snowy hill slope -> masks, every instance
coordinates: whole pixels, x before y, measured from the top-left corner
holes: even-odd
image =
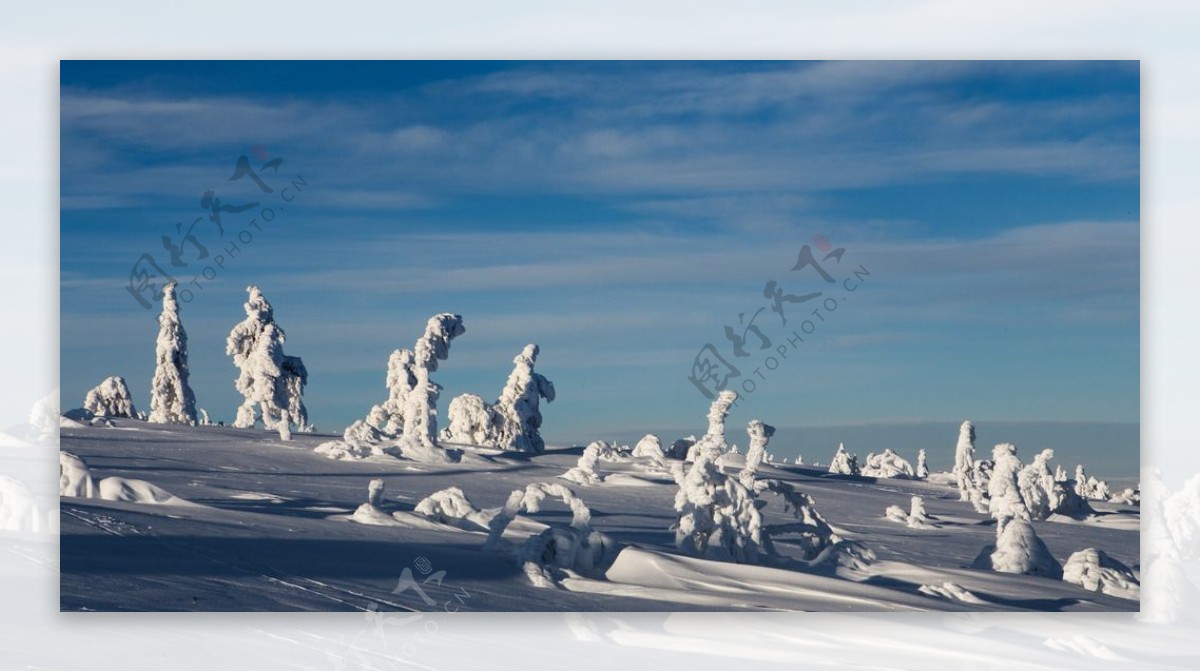
[[[1064,581],[968,569],[982,547],[995,542],[995,525],[959,499],[953,487],[923,481],[840,477],[797,466],[763,466],[760,475],[790,483],[809,496],[839,536],[864,544],[877,558],[868,566],[807,569],[785,535],[775,541],[778,552],[796,561],[784,566],[750,566],[680,556],[674,543],[676,485],[668,472],[642,461],[599,463],[608,476],[600,485],[580,485],[557,478],[576,464],[582,449],[554,449],[537,456],[467,448],[461,463],[430,465],[381,456],[359,461],[330,460],[312,451],[329,436],[297,434],[289,443],[264,430],[154,425],[122,418],[112,427],[63,428],[60,448],[84,460],[94,476],[144,480],[185,501],[188,505],[136,503],[67,497],[61,499],[61,609],[66,610],[352,610],[483,611],[804,610],[827,611],[929,610],[1137,610],[1137,602],[1088,591]],[[457,485],[480,510],[500,508],[511,492],[539,482],[567,484],[591,510],[591,526],[624,548],[601,575],[571,575],[554,588],[535,587],[511,553],[483,548],[487,532],[436,523],[412,512],[417,503],[433,492]],[[1093,546],[1133,568],[1138,564],[1137,508],[1095,504],[1101,515],[1085,522],[1066,519],[1033,523],[1038,533],[1061,564],[1074,552]],[[566,525],[572,514],[562,503],[547,499],[541,512],[520,514],[504,533],[515,548],[550,525]],[[349,519],[366,500],[368,483],[377,477],[385,483],[382,509],[395,524],[367,526]],[[916,530],[884,518],[888,505],[907,507],[912,495],[921,495],[937,527]],[[764,509],[768,524],[789,522],[781,507]],[[725,471],[736,475],[741,457],[730,455]]]

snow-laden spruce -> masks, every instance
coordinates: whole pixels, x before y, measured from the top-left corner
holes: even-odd
[[[110,376],[88,392],[82,408],[96,416],[107,417],[136,418],[138,413],[134,407],[128,387],[124,378],[120,376]]]
[[[437,370],[438,362],[448,359],[450,341],[466,332],[460,315],[441,313],[430,318],[426,323],[424,332],[411,350],[395,350],[389,358],[387,377],[389,396],[384,403],[372,407],[365,419],[356,421],[344,431],[343,440],[321,443],[314,451],[333,459],[360,459],[377,455],[386,455],[424,462],[454,462],[461,458],[458,452],[446,450],[438,441],[436,405],[443,387],[430,379],[430,373]]]
[[[861,470],[861,475],[869,477],[882,478],[915,478],[915,471],[909,462],[888,448],[881,454],[869,454],[864,465]]]
[[[811,498],[799,492],[790,484],[773,479],[759,480],[755,478],[774,428],[757,420],[751,421],[747,429],[750,445],[745,469],[735,478],[723,474],[717,463],[721,456],[718,447],[724,444],[723,422],[727,408],[721,409],[715,403],[710,416],[710,430],[720,423],[719,433],[712,431],[698,443],[691,464],[672,462],[672,474],[679,488],[674,506],[679,515],[675,525],[677,549],[687,554],[709,559],[752,564],[759,564],[778,557],[771,540],[773,534],[797,535],[795,541],[804,554],[803,560],[813,560],[826,549],[841,541],[817,511]],[[758,495],[770,491],[784,499],[785,509],[792,512],[796,522],[767,527],[760,510],[767,505]]]
[[[234,327],[226,341],[226,354],[231,356],[240,373],[234,386],[245,399],[238,409],[233,426],[241,428],[253,427],[260,419],[266,428],[278,430],[282,439],[290,438],[291,425],[295,424],[300,431],[311,431],[302,397],[307,380],[307,371],[299,357],[287,356],[282,349],[287,335],[274,321],[273,308],[257,286],[248,286],[249,298],[243,306],[247,317]]]
[[[737,394],[729,389],[720,392],[715,400],[711,404],[707,418],[709,423],[708,429],[703,437],[688,448],[686,459],[690,461],[695,460],[700,453],[708,453],[714,460],[726,450],[727,446],[725,435],[725,420],[737,399]]]
[[[1039,576],[1056,579],[1063,578],[1063,568],[1034,530],[1032,523],[1027,518],[1017,517],[1006,517],[997,521],[997,536],[995,545],[990,545],[983,550],[973,563],[973,567],[1001,572]]]
[[[179,308],[175,292],[175,283],[170,283],[163,288],[163,311],[157,319],[160,327],[156,344],[156,366],[151,385],[150,413],[147,420],[151,423],[196,425],[197,420],[194,395],[189,384],[187,337],[179,316]]]
[[[448,407],[448,426],[442,432],[441,437],[443,441],[472,444],[522,452],[541,453],[546,447],[540,433],[543,418],[540,409],[540,400],[551,402],[555,399],[555,389],[552,382],[533,369],[540,351],[537,344],[528,344],[514,359],[514,367],[497,401],[490,405],[477,395],[468,393],[455,398]]]
[[[926,450],[922,448],[918,452],[918,459],[916,469],[916,478],[921,479],[927,479],[930,473],[927,462],[927,457]]]
[[[1134,572],[1127,566],[1098,549],[1088,548],[1072,554],[1063,567],[1063,580],[1081,586],[1085,589],[1128,599],[1137,600],[1140,595],[1140,583]]]
[[[960,501],[972,501],[978,497],[975,491],[975,482],[972,473],[975,462],[975,427],[969,420],[964,420],[961,426],[955,450],[955,460],[952,473],[955,477],[960,495]]]
[[[838,448],[829,466],[828,472],[832,474],[836,474],[856,476],[860,474],[860,468],[857,461],[857,456],[846,451],[843,444],[839,443]]]

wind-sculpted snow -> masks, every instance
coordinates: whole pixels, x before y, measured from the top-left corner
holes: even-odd
[[[88,392],[84,400],[83,409],[96,416],[133,418],[137,418],[137,412],[133,404],[129,390],[124,378],[120,376],[110,376]]]
[[[95,480],[85,462],[77,456],[60,450],[60,496],[98,499],[103,500],[147,504],[192,505],[190,503],[153,484],[139,479],[129,479],[113,476]]]
[[[156,344],[156,368],[152,381],[149,422],[166,424],[196,425],[197,420],[194,395],[189,384],[187,335],[180,320],[178,303],[175,294],[175,283],[169,283],[163,289],[163,309],[158,319],[160,329]]]
[[[1083,587],[1088,590],[1099,591],[1109,595],[1135,600],[1140,598],[1140,582],[1129,567],[1112,558],[1102,551],[1092,548],[1088,548],[1072,554],[1063,567],[1063,580]]]

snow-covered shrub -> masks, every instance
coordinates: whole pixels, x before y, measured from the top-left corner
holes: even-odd
[[[175,283],[170,283],[163,288],[163,309],[158,319],[160,328],[156,344],[156,369],[152,380],[149,422],[171,424],[196,425],[195,399],[189,383],[187,336],[179,317],[179,309],[175,294]]]
[[[497,418],[492,407],[487,404],[482,397],[471,393],[467,393],[458,396],[451,400],[447,413],[448,424],[441,432],[441,440],[450,442],[492,447],[495,443]]]
[[[604,478],[597,469],[597,465],[601,457],[601,450],[608,447],[605,442],[599,441],[590,444],[586,447],[578,461],[576,466],[559,477],[581,485],[594,485],[602,483]]]
[[[764,536],[763,520],[756,502],[754,490],[723,474],[716,466],[717,455],[708,450],[695,451],[695,458],[688,469],[681,463],[672,463],[672,472],[679,487],[674,506],[680,515],[676,525],[676,547],[687,554],[710,559],[755,564],[759,563],[768,552],[767,542]]]
[[[501,510],[489,523],[489,534],[484,549],[499,549],[504,531],[522,510],[532,513],[540,512],[542,500],[548,496],[560,498],[572,511],[571,527],[551,526],[540,534],[530,538],[519,552],[518,557],[528,578],[539,587],[553,587],[567,569],[586,575],[597,575],[617,552],[616,544],[606,536],[590,528],[591,511],[569,488],[557,483],[535,483],[512,492]]]
[[[714,459],[726,450],[725,427],[724,422],[737,398],[737,394],[729,390],[722,390],[712,403],[707,418],[709,423],[707,431],[703,437],[688,449],[686,460],[694,461],[700,453],[707,453]]]
[[[1138,599],[1140,594],[1140,582],[1132,570],[1127,566],[1097,549],[1089,548],[1071,554],[1063,568],[1063,580],[1081,586],[1085,589],[1128,599]]]
[[[861,470],[861,475],[869,477],[882,478],[911,478],[915,477],[915,471],[909,462],[888,448],[881,454],[869,454],[865,464]]]
[[[137,416],[126,381],[120,376],[110,376],[87,393],[84,403],[83,408],[95,416],[133,418]]]
[[[226,354],[231,356],[240,373],[234,385],[244,399],[232,426],[242,428],[253,427],[260,418],[267,429],[278,429],[282,438],[290,434],[290,424],[295,422],[302,431],[308,430],[307,414],[300,397],[307,381],[307,372],[300,359],[285,355],[283,350],[286,334],[274,321],[273,308],[256,286],[248,286],[249,299],[243,306],[247,317],[233,328],[226,341]]]
[[[857,460],[857,456],[849,453],[845,449],[843,444],[839,443],[838,448],[829,466],[828,472],[832,474],[838,474],[855,476],[860,475],[860,469]]]
[[[1109,500],[1110,503],[1121,504],[1131,506],[1136,506],[1140,505],[1141,498],[1139,489],[1135,488],[1126,488],[1121,492],[1113,495]]]
[[[1006,517],[997,521],[997,539],[995,545],[990,545],[982,551],[973,564],[974,568],[989,569],[1001,572],[1031,575],[1059,579],[1063,577],[1063,568],[1045,544],[1036,534],[1032,524],[1027,519],[1019,517]]]
[[[960,495],[960,501],[973,501],[978,499],[978,493],[974,492],[976,484],[972,474],[975,461],[975,427],[969,420],[965,420],[960,427],[960,431],[955,451],[955,462],[952,471],[956,479]]]
[[[653,434],[648,434],[638,441],[633,450],[632,456],[636,458],[648,458],[654,464],[661,466],[665,464],[666,456],[662,447],[659,437]]]
[[[1076,494],[1085,499],[1092,500],[1106,501],[1111,498],[1112,494],[1106,482],[1087,475],[1084,469],[1083,465],[1077,465],[1074,478]]]
[[[885,512],[885,517],[894,522],[900,523],[915,529],[930,529],[936,527],[930,523],[930,519],[924,507],[924,499],[919,496],[912,496],[910,503],[910,509],[907,513],[901,507],[894,505],[889,506]]]
[[[775,553],[771,540],[787,533],[792,542],[799,546],[806,560],[820,561],[822,555],[839,546],[845,546],[843,556],[832,559],[837,563],[855,567],[874,560],[874,553],[858,545],[848,546],[851,542],[845,542],[832,529],[816,508],[814,500],[809,496],[800,492],[790,483],[773,479],[768,479],[755,482],[755,492],[761,494],[769,491],[784,500],[784,510],[792,514],[794,521],[766,526],[765,531],[766,548],[771,553]],[[760,499],[757,506],[762,507],[765,503]]]
[[[922,448],[918,452],[918,458],[915,475],[919,479],[927,479],[929,476],[929,469],[927,463],[927,459],[926,450]]]
[[[482,511],[475,507],[460,488],[454,486],[435,492],[421,500],[414,509],[415,513],[425,516],[437,522],[472,530],[487,530],[489,518]]]
[[[747,431],[749,438],[749,445],[745,460],[745,465],[738,478],[743,485],[749,488],[753,488],[758,470],[766,454],[766,448],[775,431],[774,427],[764,423],[758,419],[754,419],[748,424]]]
[[[775,480],[753,480],[751,471],[744,470],[737,479],[727,476],[716,466],[719,453],[706,449],[695,452],[693,464],[672,463],[672,473],[679,488],[675,501],[675,509],[680,514],[675,526],[677,548],[687,554],[710,559],[756,564],[775,556],[770,536],[778,534],[797,534],[806,559],[813,559],[828,547],[841,541],[816,510],[811,498],[799,492],[790,484]],[[767,527],[760,511],[767,503],[759,498],[759,494],[768,491],[780,496],[795,518],[794,522]],[[773,428],[758,421],[752,421],[747,430],[751,437],[751,452],[763,453]],[[747,456],[747,470],[757,469],[757,461]]]

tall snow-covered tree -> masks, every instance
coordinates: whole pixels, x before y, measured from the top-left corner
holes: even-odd
[[[534,366],[540,350],[537,344],[529,344],[512,360],[515,366],[495,406],[498,434],[496,445],[503,449],[537,453],[544,452],[545,445],[539,431],[543,420],[539,405],[540,398],[552,403],[556,397],[553,383],[542,375],[534,371]]]
[[[975,428],[969,420],[964,420],[961,426],[955,453],[955,462],[952,472],[955,477],[960,494],[960,501],[971,501],[973,485],[972,474],[974,463],[975,445]]]
[[[137,416],[126,381],[120,376],[110,376],[86,394],[83,408],[96,416],[136,418]]]
[[[411,369],[415,382],[404,400],[402,450],[416,454],[423,454],[438,446],[436,406],[442,387],[430,380],[429,374],[437,370],[439,361],[448,359],[450,341],[466,332],[461,316],[444,312],[428,319],[424,333],[415,344]]]
[[[926,450],[923,448],[918,450],[918,458],[916,470],[916,477],[919,479],[924,479],[928,478],[930,472],[927,463],[927,457]]]
[[[171,424],[195,425],[197,420],[194,396],[188,381],[189,377],[187,343],[187,335],[180,320],[179,309],[175,293],[175,283],[170,283],[163,288],[163,309],[158,319],[160,328],[156,345],[156,369],[152,380],[149,422]]]
[[[301,398],[308,376],[301,358],[287,356],[282,349],[287,335],[275,322],[273,309],[258,287],[250,285],[247,289],[249,297],[244,307],[247,317],[233,328],[227,340],[226,354],[231,356],[240,373],[234,385],[245,399],[238,409],[233,426],[242,428],[253,427],[260,418],[267,429],[277,429],[285,440],[290,436],[290,424],[295,422],[302,431],[308,430],[307,413]]]

